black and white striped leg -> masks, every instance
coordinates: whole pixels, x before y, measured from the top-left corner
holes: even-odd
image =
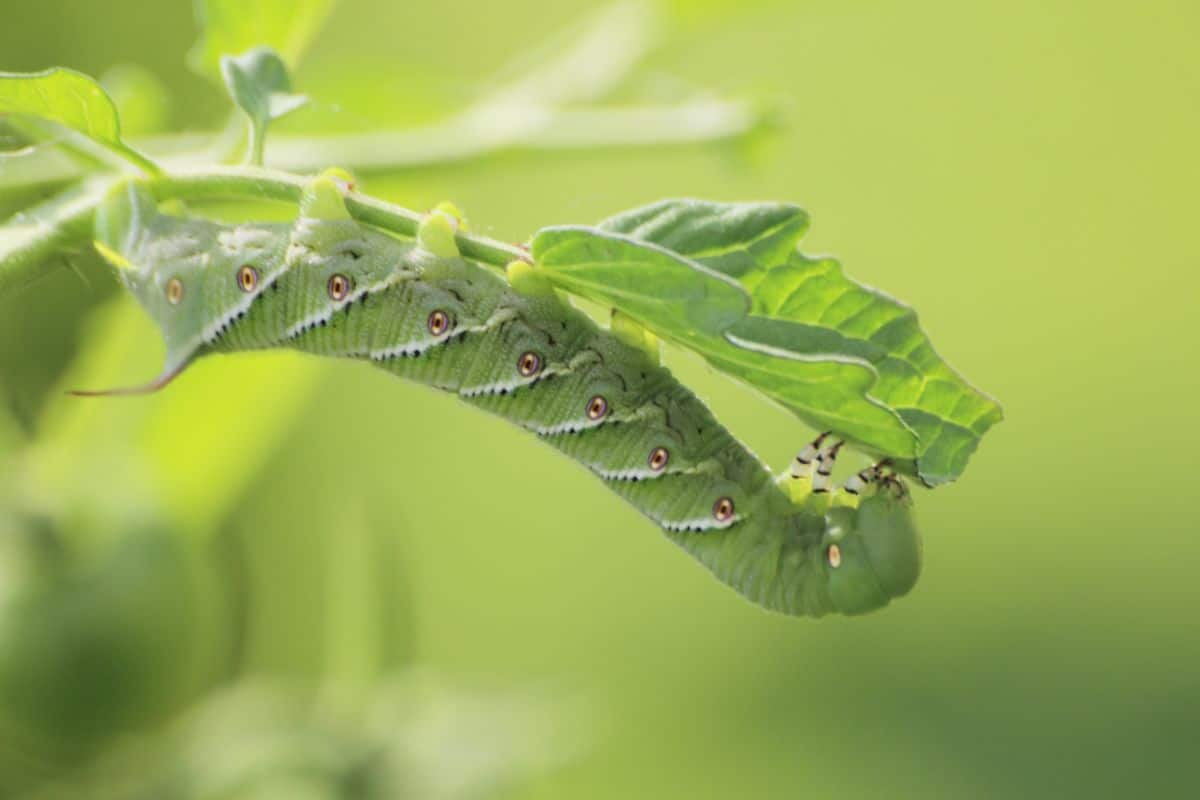
[[[857,473],[846,481],[843,487],[848,494],[859,496],[870,487],[881,481],[884,469],[890,462],[886,459]]]
[[[909,493],[907,488],[903,481],[894,473],[889,473],[883,476],[881,480],[881,486],[886,489],[892,492],[895,498],[902,500],[908,497]]]
[[[820,451],[816,457],[816,468],[813,483],[813,493],[825,493],[831,490],[831,477],[838,454],[845,441],[840,441]]]
[[[806,446],[794,459],[791,466],[791,478],[796,479],[804,479],[813,476],[814,465],[820,453],[822,443],[832,433],[827,431],[821,434],[811,443]]]

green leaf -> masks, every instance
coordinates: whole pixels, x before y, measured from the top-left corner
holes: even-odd
[[[662,337],[699,353],[718,369],[753,386],[818,428],[832,430],[873,455],[891,458],[897,468],[933,486],[958,478],[985,432],[1003,417],[998,403],[969,384],[937,355],[910,308],[845,276],[836,260],[806,258],[795,249],[809,219],[800,208],[782,203],[724,204],[688,200],[670,200],[620,214],[602,223],[601,228],[548,228],[534,237],[532,251],[539,270],[559,288],[614,307]]]
[[[251,126],[251,162],[258,165],[263,164],[263,151],[266,129],[270,122],[296,110],[309,102],[306,96],[291,93],[291,83],[286,66],[278,54],[268,47],[257,47],[239,56],[224,56],[221,60],[221,70],[230,95],[247,116]]]
[[[539,272],[561,289],[619,309],[661,337],[695,351],[724,373],[744,381],[820,428],[830,428],[872,450],[911,460],[915,454],[916,437],[892,411],[866,395],[878,377],[868,361],[850,356],[822,354],[817,356],[740,347],[726,337],[725,332],[746,318],[751,306],[750,295],[736,281],[667,249],[618,234],[587,227],[559,227],[540,230],[530,245]]]
[[[97,141],[116,146],[121,144],[119,121],[115,105],[98,83],[87,75],[64,68],[54,68],[41,73],[0,73],[0,113],[28,114],[69,127]]]
[[[121,137],[121,128],[116,106],[100,85],[91,77],[67,68],[54,68],[40,73],[0,73],[0,119],[12,115],[11,121],[20,132],[34,139],[53,139],[64,133],[72,133],[84,138],[83,142],[67,141],[68,146],[91,142],[152,174],[158,169],[145,157],[125,144]]]
[[[222,57],[243,52],[260,45],[271,47],[292,67],[296,65],[332,9],[335,0],[196,0],[196,12],[202,31],[201,37],[189,55],[189,62],[195,71],[214,77],[220,74]]]
[[[673,330],[695,327],[702,331],[718,334],[743,317],[750,309],[750,298],[736,281],[663,248],[585,226],[566,226],[543,229],[534,238],[531,247],[536,264],[558,286],[568,291],[618,309],[646,324],[652,319],[656,325]]]
[[[654,243],[737,279],[786,260],[808,227],[808,214],[795,205],[776,203],[749,203],[727,204],[688,199],[667,200],[620,214],[606,220],[598,226],[604,230],[625,234],[633,238]]]
[[[919,325],[915,311],[884,294],[848,279],[836,259],[813,259],[794,252],[788,262],[769,269],[755,288],[753,314],[732,328],[729,335],[741,344],[760,345],[799,355],[812,355],[817,352],[852,354],[873,364],[879,376],[869,395],[894,410],[919,437],[916,471],[925,484],[933,486],[958,478],[985,432],[1004,417],[998,403],[971,385],[940,358]]]

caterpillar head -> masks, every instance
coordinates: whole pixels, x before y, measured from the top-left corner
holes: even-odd
[[[864,498],[857,508],[834,508],[828,513],[819,552],[831,602],[838,612],[846,614],[865,613],[887,604],[892,598],[904,595],[915,585],[920,572],[921,542],[910,512],[910,501],[884,491]]]

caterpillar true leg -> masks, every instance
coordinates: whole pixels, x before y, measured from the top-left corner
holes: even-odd
[[[819,454],[822,443],[831,434],[830,430],[822,433],[812,442],[805,446],[795,458],[791,466],[791,477],[795,479],[809,478],[812,474],[813,465]]]
[[[843,487],[846,492],[853,495],[859,495],[869,487],[881,481],[884,477],[883,470],[889,465],[890,461],[885,459],[857,473],[846,481]]]
[[[816,458],[817,465],[813,481],[813,493],[819,493],[830,492],[831,484],[830,478],[839,452],[845,441],[839,441],[831,446],[819,452]]]
[[[885,488],[890,490],[895,498],[901,500],[906,500],[909,495],[908,490],[903,481],[894,473],[889,472],[880,478],[880,485]]]

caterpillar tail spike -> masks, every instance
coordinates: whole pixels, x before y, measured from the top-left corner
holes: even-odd
[[[892,492],[867,492],[853,504],[831,503],[829,495],[791,493],[798,481],[776,483],[769,469],[713,417],[702,401],[659,363],[646,337],[620,322],[602,328],[554,291],[546,291],[534,266],[516,264],[503,276],[460,256],[454,241],[456,222],[446,210],[434,210],[421,224],[415,240],[387,236],[347,217],[338,182],[324,175],[308,187],[295,222],[230,224],[163,213],[146,191],[132,184],[111,196],[113,206],[97,216],[97,240],[123,283],[157,324],[167,344],[167,370],[148,387],[159,388],[199,356],[276,347],[361,361],[404,378],[425,383],[508,420],[580,463],[722,581],[756,604],[791,615],[859,614],[875,609],[910,591],[920,571],[920,543],[907,498]],[[792,473],[826,485],[840,446],[824,434],[799,454]]]
[[[104,390],[70,390],[66,392],[69,396],[80,397],[120,397],[146,395],[155,393],[163,389],[175,379],[183,370],[184,366],[164,371],[160,376],[142,385]]]

